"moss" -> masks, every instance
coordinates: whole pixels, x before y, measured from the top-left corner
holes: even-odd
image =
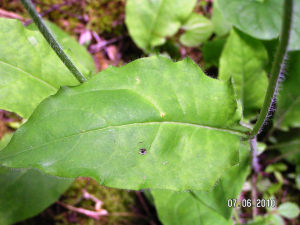
[[[86,188],[87,192],[91,194],[103,202],[102,210],[103,209],[107,210],[110,213],[126,212],[131,213],[135,202],[135,194],[133,191],[129,192],[125,190],[120,190],[112,188],[109,188],[99,185],[99,183],[92,179],[86,178],[77,178],[68,190],[62,197],[62,201],[68,204],[87,209],[94,210],[95,203],[91,200],[81,199],[82,193],[82,189]],[[104,218],[106,220],[104,224],[132,224],[132,217],[109,216]],[[77,214],[77,219],[84,222],[84,224],[103,224],[100,222],[95,221],[83,215]],[[61,220],[61,216],[56,218]]]

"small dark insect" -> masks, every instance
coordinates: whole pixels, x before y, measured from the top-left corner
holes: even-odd
[[[144,148],[140,149],[139,155],[140,154],[145,155],[147,151],[145,148]]]

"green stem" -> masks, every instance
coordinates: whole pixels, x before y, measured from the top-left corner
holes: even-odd
[[[255,125],[250,135],[251,137],[256,136],[262,127],[268,115],[273,99],[275,98],[277,86],[279,79],[280,74],[283,68],[284,60],[285,55],[287,50],[289,39],[291,31],[292,17],[293,4],[293,0],[285,0],[283,8],[283,21],[282,25],[279,45],[277,49],[270,76],[270,80],[261,112]]]
[[[55,39],[43,21],[30,0],[20,0],[21,2],[29,13],[35,23],[40,31],[43,35],[54,51],[58,56],[61,60],[76,78],[80,83],[84,83],[86,80],[85,78],[72,62]]]

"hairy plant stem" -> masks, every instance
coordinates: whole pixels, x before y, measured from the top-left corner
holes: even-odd
[[[43,21],[30,0],[20,0],[21,2],[29,13],[36,25],[51,47],[61,60],[75,77],[80,83],[84,83],[86,80],[85,78],[72,62],[55,39]]]
[[[293,0],[284,0],[283,11],[283,18],[281,30],[280,39],[279,45],[276,52],[275,58],[273,62],[271,71],[269,84],[264,101],[263,106],[257,121],[253,129],[250,134],[251,138],[257,135],[261,129],[267,117],[274,98],[275,98],[280,75],[283,69],[284,63],[284,59],[288,46],[289,39],[290,37],[292,20]]]

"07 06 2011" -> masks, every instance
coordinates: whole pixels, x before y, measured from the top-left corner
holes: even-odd
[[[276,207],[276,200],[274,199],[257,199],[256,202],[252,202],[252,200],[250,199],[244,199],[240,201],[239,201],[236,199],[228,199],[227,204],[227,206],[231,208],[232,207],[236,208],[237,207],[255,207],[259,208],[263,207],[274,208]]]

